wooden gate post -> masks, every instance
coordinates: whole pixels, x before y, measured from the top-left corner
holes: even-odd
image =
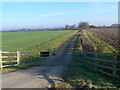
[[[2,51],[0,49],[0,68],[3,69],[2,60]]]
[[[17,65],[21,64],[20,63],[20,53],[21,52],[17,51]]]

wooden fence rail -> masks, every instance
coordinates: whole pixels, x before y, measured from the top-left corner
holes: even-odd
[[[80,55],[82,54],[84,56],[85,60],[80,61],[85,63],[83,64],[86,66],[87,66],[86,64],[92,65],[92,66],[96,68],[93,68],[93,69],[101,73],[106,74],[113,77],[120,78],[120,60],[117,59],[119,58],[115,58],[120,54],[118,53],[99,53],[91,52],[79,51],[75,51],[73,55],[75,55],[75,56],[79,61],[79,59],[82,60],[78,57],[82,57]],[[3,69],[3,67],[16,66],[20,64],[21,58],[23,58],[22,55],[24,56],[25,55],[29,55],[32,54],[33,55],[37,53],[38,52],[39,55],[40,53],[40,51],[24,51],[10,52],[4,52],[0,50],[0,68]],[[91,57],[88,55],[98,55],[96,56],[103,55],[114,55],[115,59],[116,60],[102,59],[95,57]],[[7,65],[4,63],[9,63],[9,62],[13,63],[11,62],[15,63],[11,65],[12,64]],[[14,58],[14,61],[13,59],[9,60],[4,60],[2,59],[7,59],[9,58]],[[114,65],[108,66],[106,64],[106,63],[110,63],[111,65],[111,63]],[[108,71],[103,69],[106,69],[113,71],[111,72],[113,73],[108,72],[106,72]],[[15,56],[4,55],[6,54],[12,54]],[[87,59],[90,59],[92,62],[87,61]],[[70,55],[72,54],[67,54]],[[100,62],[102,63],[97,63]],[[100,69],[101,67],[102,69]],[[26,54],[27,53],[29,54]],[[30,54],[29,53],[30,52]]]
[[[17,66],[25,61],[29,60],[28,61],[28,62],[32,62],[30,61],[32,60],[34,64],[34,62],[36,56],[34,55],[37,55],[37,59],[40,58],[41,60],[42,61],[43,60],[43,56],[42,58],[42,60],[40,56],[40,52],[44,52],[42,51],[21,51],[13,52],[9,52],[1,51],[0,49],[0,69],[3,69],[3,67],[16,66]],[[51,50],[50,54],[50,56],[52,52]],[[35,57],[31,57],[34,56],[35,56]],[[11,55],[12,54],[14,55]],[[25,57],[26,56],[28,57]]]
[[[3,67],[15,66],[19,65],[20,59],[20,52],[19,51],[15,52],[4,52],[0,50],[0,69],[3,69]],[[2,54],[16,54],[16,56],[8,56],[10,55],[5,56]],[[9,60],[3,60],[4,58],[9,59],[7,58],[12,58]],[[15,64],[10,64],[13,63]],[[7,66],[6,64],[7,62]],[[13,60],[13,58],[14,58],[14,59]]]
[[[85,60],[80,61],[84,63],[83,64],[84,66],[88,66],[86,65],[88,64],[94,67],[95,68],[93,68],[89,66],[89,68],[93,69],[94,70],[103,74],[109,75],[110,76],[115,77],[120,79],[120,59],[119,61],[117,57],[119,56],[119,53],[101,53],[91,52],[79,51],[75,54],[73,54],[78,56],[76,56],[79,60],[79,55],[81,54],[78,54],[82,52],[83,56],[84,56]],[[103,56],[110,55],[114,55],[113,58],[114,56],[114,60],[104,59],[102,59],[96,57],[100,55],[105,55]],[[108,70],[109,70],[113,71],[111,73],[107,71]],[[90,57],[89,55],[94,55],[94,57]],[[107,66],[106,63],[110,65],[112,66]],[[103,69],[108,69],[106,70]],[[87,60],[88,58],[88,62]],[[89,61],[90,60],[92,61]],[[102,63],[99,63],[100,62]]]

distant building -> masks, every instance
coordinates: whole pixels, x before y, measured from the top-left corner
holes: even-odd
[[[111,28],[118,28],[119,27],[120,29],[120,24],[113,24],[112,23]]]

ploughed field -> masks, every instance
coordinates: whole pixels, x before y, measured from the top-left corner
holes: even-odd
[[[39,51],[54,50],[58,48],[68,39],[74,34],[78,31],[77,30],[75,31],[66,30],[64,31],[35,31],[19,32],[3,32],[2,35],[2,50],[5,51]]]
[[[118,28],[98,28],[100,29],[96,28],[98,29],[90,29],[90,32],[94,33],[92,34],[96,36],[110,45],[111,45],[116,48],[120,47],[119,46],[118,41]]]
[[[119,69],[120,69],[119,56],[118,51],[119,53],[118,36],[118,32],[117,28],[98,28],[94,29],[86,30],[81,31],[81,33],[80,37],[82,50],[89,52],[95,52],[93,53],[85,53],[85,55],[86,55],[88,59],[86,59],[86,62],[90,63],[89,67],[94,67],[92,68],[96,67],[94,65],[98,66],[97,67],[97,70],[102,71],[102,75],[104,72],[108,75],[114,76],[115,75],[119,77],[120,73]]]
[[[118,29],[116,28],[95,28],[97,29],[84,30],[81,34],[82,43],[81,43],[84,50],[90,52],[88,51],[93,52],[93,51],[96,52],[107,53],[111,53],[118,52],[119,48],[118,39]]]

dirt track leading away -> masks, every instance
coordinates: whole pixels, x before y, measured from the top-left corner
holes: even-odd
[[[73,51],[74,47],[74,42],[77,37],[77,34],[73,35],[70,39],[66,41],[60,49],[55,52],[57,54],[51,58],[53,59],[50,59],[43,63],[39,66],[31,67],[25,69],[21,69],[13,72],[6,73],[2,75],[2,87],[5,88],[45,88],[49,87],[54,84],[58,82],[63,80],[62,77],[64,76],[64,72],[68,69],[70,62],[71,64],[72,59],[72,55],[71,55]]]

